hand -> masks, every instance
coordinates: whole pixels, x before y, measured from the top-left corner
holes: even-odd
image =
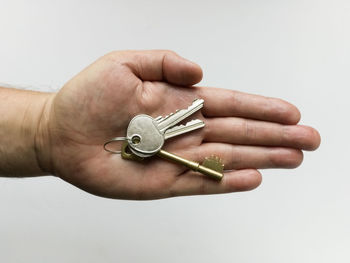
[[[296,107],[282,100],[222,89],[192,86],[201,80],[202,72],[199,66],[182,58],[171,51],[126,51],[110,53],[99,59],[67,83],[46,105],[47,120],[40,126],[49,146],[45,151],[50,158],[40,158],[41,165],[54,174],[82,189],[96,195],[113,198],[132,199],[155,199],[182,195],[211,194],[250,190],[258,186],[261,181],[261,174],[255,169],[270,168],[295,168],[302,162],[303,157],[302,150],[314,150],[320,145],[320,137],[317,131],[310,127],[297,125],[301,115]],[[155,157],[143,163],[123,160],[119,154],[112,154],[105,151],[102,145],[108,140],[117,136],[125,136],[127,126],[131,118],[137,114],[144,113],[154,117],[167,114],[175,110],[187,107],[196,97],[205,99],[204,107],[197,117],[202,118],[206,124],[204,128],[175,138],[166,142],[164,149],[199,163],[206,157],[214,154],[222,158],[227,170],[221,182],[214,181],[174,163]]]

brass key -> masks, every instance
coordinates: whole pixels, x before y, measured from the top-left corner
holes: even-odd
[[[221,162],[219,158],[214,156],[206,158],[202,165],[196,162],[188,160],[176,155],[163,150],[160,150],[156,155],[164,159],[172,161],[179,164],[183,165],[191,170],[199,172],[213,179],[217,180],[221,180],[224,176],[223,172],[224,166]],[[128,143],[124,141],[122,148],[121,157],[125,159],[136,161],[142,161],[145,159],[132,153],[128,148]]]
[[[217,180],[221,180],[223,177],[223,166],[222,164],[218,162],[216,166],[216,170],[213,169],[200,164],[196,162],[185,159],[176,155],[163,150],[160,150],[157,154],[159,157],[181,164],[186,167],[194,171],[200,172],[201,173],[213,179]]]

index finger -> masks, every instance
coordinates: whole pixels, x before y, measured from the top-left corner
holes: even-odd
[[[203,87],[194,87],[199,97],[205,99],[205,105],[202,113],[207,117],[238,117],[275,122],[293,125],[298,123],[300,119],[300,112],[295,106],[281,99],[273,98],[250,94],[236,91],[217,88]]]

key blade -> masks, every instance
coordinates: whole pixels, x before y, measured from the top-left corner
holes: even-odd
[[[174,114],[175,113],[169,113],[171,114],[164,116],[166,117],[158,116],[158,117],[154,119],[157,123],[161,123],[162,122],[166,119],[170,117],[170,116]]]
[[[166,140],[173,137],[189,132],[199,129],[205,126],[205,123],[201,120],[197,119],[186,123],[185,125],[180,125],[166,130],[164,134],[164,139]]]
[[[176,110],[175,113],[170,113],[170,114],[165,116],[165,117],[160,116],[155,119],[157,122],[158,123],[160,123],[172,116],[174,114],[178,112],[180,110]]]
[[[158,123],[160,123],[174,114],[174,113],[169,113],[171,114],[164,116],[166,117],[159,116],[153,119]],[[180,110],[177,110],[176,110],[175,114],[176,112]]]
[[[203,99],[195,99],[192,104],[186,109],[177,110],[176,112],[171,114],[167,116],[159,122],[158,123],[158,128],[163,134],[168,129],[174,126],[180,122],[196,112],[203,107],[204,101]]]

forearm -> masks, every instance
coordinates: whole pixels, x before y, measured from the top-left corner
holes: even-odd
[[[42,122],[45,117],[45,111],[46,105],[50,99],[51,93],[46,93],[13,89],[5,88],[0,88],[0,172],[0,176],[29,176],[44,175],[45,173],[38,156],[42,154],[42,148],[45,143],[41,131]]]

